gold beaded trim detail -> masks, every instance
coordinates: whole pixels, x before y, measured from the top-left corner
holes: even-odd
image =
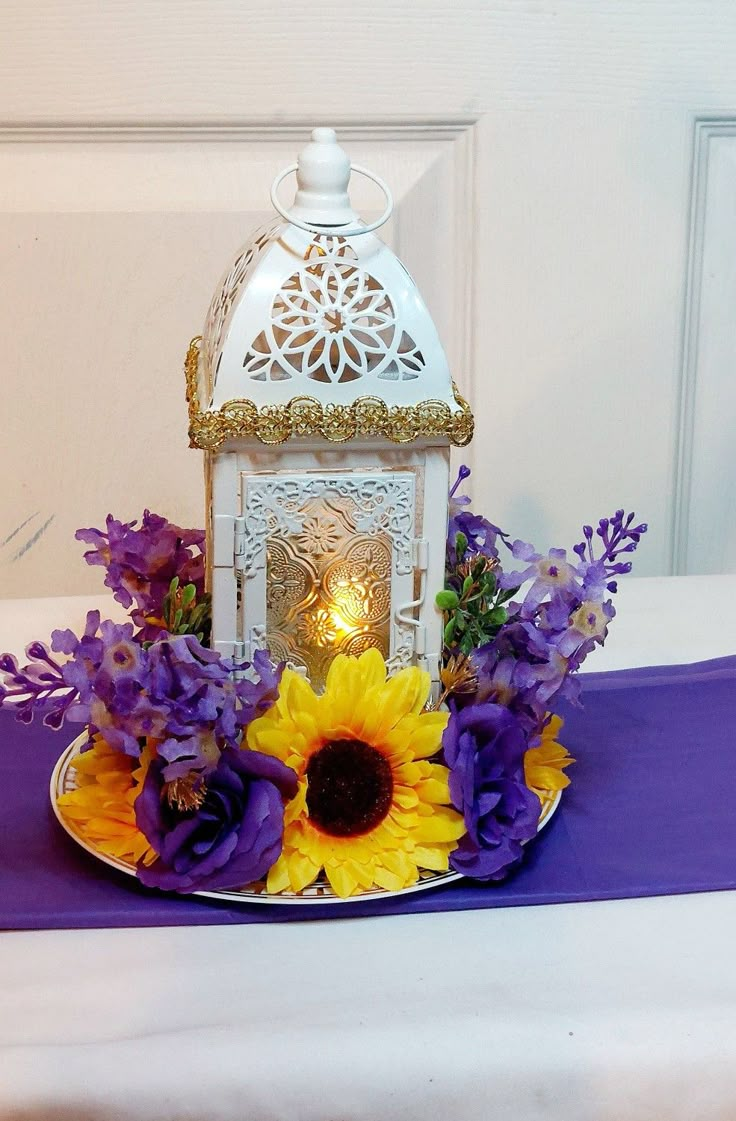
[[[459,409],[454,413],[445,402],[429,400],[412,406],[389,406],[379,398],[365,395],[349,405],[322,404],[310,396],[297,396],[284,405],[258,406],[247,398],[228,401],[218,411],[202,411],[198,395],[198,366],[201,335],[191,341],[185,360],[186,390],[189,418],[190,446],[209,451],[217,450],[227,438],[253,436],[266,445],[279,445],[291,437],[320,435],[330,442],[341,443],[357,437],[381,436],[399,444],[408,443],[418,438],[444,435],[457,447],[466,446],[473,437],[474,422],[470,407],[453,383],[453,392]]]

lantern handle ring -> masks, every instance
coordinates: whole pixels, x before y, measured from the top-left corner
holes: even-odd
[[[390,189],[383,179],[368,169],[351,162],[351,171],[364,176],[376,183],[384,193],[386,200],[386,206],[381,216],[376,220],[366,225],[350,227],[343,225],[316,225],[291,216],[278,199],[278,189],[285,178],[297,171],[298,163],[292,163],[276,176],[272,184],[270,194],[271,203],[280,216],[297,228],[316,235],[323,234],[345,237],[358,236],[372,232],[384,224],[390,217],[393,211],[393,199]]]

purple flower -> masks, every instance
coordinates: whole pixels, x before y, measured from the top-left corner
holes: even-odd
[[[636,516],[632,512],[627,515],[619,508],[611,518],[600,519],[595,535],[599,537],[604,547],[604,552],[599,558],[595,557],[593,547],[594,529],[589,524],[583,527],[584,540],[575,546],[573,550],[578,556],[581,562],[578,568],[588,598],[601,598],[600,590],[604,582],[608,592],[616,592],[617,586],[615,576],[628,573],[631,569],[631,562],[617,560],[621,554],[634,552],[648,528],[647,524],[632,525]],[[599,595],[593,595],[594,589]]]
[[[108,620],[100,622],[99,612],[89,612],[84,633],[80,639],[68,630],[52,632],[52,650],[70,656],[61,668],[62,677],[73,692],[73,703],[68,706],[65,715],[68,721],[89,724],[92,732],[101,731],[110,747],[135,757],[140,753],[141,741],[147,737],[161,735],[165,726],[165,714],[151,701],[148,688],[149,666],[148,654],[136,640],[132,623],[118,624]]]
[[[450,770],[449,786],[452,803],[463,815],[467,831],[450,857],[450,863],[456,871],[478,880],[500,880],[523,857],[522,843],[537,834],[540,809],[539,798],[525,786],[523,760],[529,740],[518,719],[501,704],[474,704],[452,713],[443,737],[444,758]]]
[[[149,703],[164,714],[163,742],[158,749],[169,765],[164,778],[170,780],[182,771],[174,764],[187,760],[187,770],[209,771],[213,764],[212,739],[218,747],[228,744],[236,749],[241,741],[244,728],[273,704],[277,697],[282,667],[273,667],[265,650],[257,652],[252,666],[236,666],[233,662],[202,646],[193,635],[169,638],[152,644],[147,653],[149,666],[148,691]]]
[[[278,760],[258,752],[227,747],[221,753],[217,767],[189,791],[195,796],[183,807],[177,800],[175,783],[168,785],[164,779],[164,759],[154,759],[150,765],[143,787],[135,803],[136,822],[159,857],[150,867],[141,866],[138,871],[139,879],[148,886],[172,891],[219,890],[240,888],[263,877],[280,855],[283,831],[284,799],[293,797],[297,789],[297,778],[293,771]]]
[[[467,496],[456,496],[456,492],[462,483],[470,476],[471,472],[467,466],[461,465],[457,478],[449,493],[449,519],[447,539],[447,554],[448,568],[453,568],[458,561],[457,548],[457,538],[460,533],[468,543],[464,551],[465,556],[481,554],[489,557],[498,558],[498,551],[496,545],[497,538],[505,536],[502,531],[481,516],[473,513],[468,509],[471,499]]]
[[[161,628],[160,619],[164,600],[174,577],[178,577],[180,586],[194,583],[198,600],[204,591],[204,550],[205,535],[203,531],[183,529],[146,509],[139,529],[136,521],[124,523],[108,515],[105,530],[79,529],[75,538],[94,547],[84,554],[88,564],[103,566],[106,570],[105,585],[112,590],[116,599],[126,608],[135,605],[131,615],[133,622],[144,630],[145,640],[152,640]]]
[[[532,546],[517,540],[510,547],[513,557],[528,562],[523,570],[504,572],[499,578],[499,585],[506,589],[517,588],[531,580],[531,585],[525,594],[521,606],[521,614],[523,618],[532,618],[536,610],[549,594],[562,594],[573,597],[583,591],[578,581],[575,567],[567,561],[566,551],[562,549],[550,549],[547,556],[535,553]]]
[[[203,776],[215,767],[224,746],[239,747],[245,727],[277,699],[281,667],[273,667],[265,650],[256,653],[253,664],[237,664],[201,644],[194,635],[169,636],[145,646],[140,643],[132,625],[100,620],[99,612],[90,612],[81,638],[68,629],[53,632],[52,649],[68,659],[58,662],[41,642],[31,643],[26,652],[33,661],[21,668],[11,655],[0,655],[0,704],[28,723],[46,702],[45,723],[58,728],[64,719],[89,725],[91,735],[99,731],[110,747],[137,758],[145,742],[154,739],[164,763],[166,782],[194,771]]]
[[[607,594],[617,591],[614,577],[630,570],[631,562],[619,560],[620,554],[633,552],[648,527],[634,524],[634,515],[619,510],[609,519],[602,518],[595,533],[591,525],[583,528],[584,541],[574,547],[576,562],[568,558],[564,549],[551,549],[545,556],[523,541],[503,541],[520,566],[511,571],[497,573],[497,583],[514,602],[507,603],[507,617],[491,640],[477,647],[471,655],[478,682],[476,695],[462,700],[462,705],[490,701],[509,707],[530,734],[540,729],[549,711],[556,711],[562,698],[576,704],[580,688],[575,674],[593,648],[604,643],[615,610]],[[596,557],[593,545],[595,535],[603,544],[602,553]]]
[[[63,666],[52,656],[46,644],[35,640],[26,647],[26,656],[32,660],[21,668],[14,655],[7,653],[0,654],[0,707],[13,712],[18,720],[27,724],[31,723],[36,713],[44,712],[43,724],[54,729],[60,728],[69,710],[76,700],[76,691],[68,685],[63,676]]]

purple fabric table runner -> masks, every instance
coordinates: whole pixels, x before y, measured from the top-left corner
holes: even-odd
[[[334,907],[237,905],[166,896],[142,888],[136,881],[95,861],[62,832],[49,807],[48,784],[54,764],[74,732],[51,733],[39,724],[26,729],[7,714],[0,714],[0,929],[28,929],[198,925],[336,918],[632,897],[736,888],[736,840],[733,797],[736,784],[736,656],[689,666],[649,668],[584,676],[583,709],[568,711],[562,740],[578,761],[559,810],[516,873],[501,885],[481,886],[465,882],[385,901],[363,901]]]

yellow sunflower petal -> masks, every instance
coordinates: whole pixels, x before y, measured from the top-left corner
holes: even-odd
[[[284,761],[292,750],[293,734],[287,734],[281,729],[268,724],[259,726],[260,718],[252,723],[248,730],[247,744],[250,748],[278,758]],[[268,718],[263,716],[264,721]]]
[[[393,796],[394,803],[404,810],[412,809],[418,805],[419,801],[419,795],[415,789],[403,786],[395,786]]]
[[[362,889],[368,890],[372,887],[374,882],[373,865],[361,864],[356,860],[350,859],[345,861],[347,869],[357,882]]]
[[[457,840],[465,833],[465,826],[462,816],[448,807],[438,806],[433,808],[431,815],[423,818],[418,823],[414,832],[415,840],[423,842],[439,841],[444,842]]]
[[[576,761],[560,743],[556,741],[556,736],[562,728],[563,721],[559,717],[553,716],[544,727],[540,739],[539,745],[528,749],[524,757],[524,767],[525,781],[528,787],[540,796],[545,791],[558,791],[566,788],[570,783],[569,777],[564,774],[564,769]]]
[[[283,673],[279,699],[284,709],[291,714],[306,713],[316,718],[319,705],[319,701],[308,682],[298,674],[286,668]]]
[[[321,869],[319,864],[314,862],[310,857],[295,851],[288,854],[287,861],[289,878],[291,889],[296,892],[302,891],[306,887],[313,883]]]
[[[386,674],[385,664],[378,650],[370,649],[357,658],[339,654],[333,661],[328,672],[325,691],[320,701],[324,724],[338,733],[340,729],[353,733],[357,739],[361,736],[360,718],[366,714],[365,701],[366,695],[383,686]]]
[[[416,863],[413,857],[413,852],[411,857],[405,852],[401,850],[387,851],[383,857],[382,863],[389,871],[401,878],[406,885],[413,882],[417,879],[417,872]]]
[[[387,891],[399,891],[415,882],[418,877],[418,872],[414,878],[407,883],[403,877],[391,872],[384,866],[380,866],[375,869],[374,878],[377,885]]]
[[[430,674],[415,667],[409,667],[402,670],[387,682],[381,698],[381,705],[385,720],[390,721],[389,727],[395,726],[404,715],[419,714],[428,700],[431,683]]]
[[[267,892],[271,894],[277,894],[289,888],[290,883],[287,859],[283,853],[269,870],[267,877]]]
[[[418,715],[407,715],[394,727],[386,730],[382,737],[382,744],[386,750],[393,753],[408,752],[410,759],[417,760],[429,757],[437,753],[441,745],[442,736],[450,715],[444,712],[431,712]]]
[[[356,892],[360,885],[351,868],[349,860],[326,864],[325,871],[330,885],[337,896],[341,898],[348,898]]]
[[[441,872],[449,869],[449,846],[445,847],[440,845],[436,845],[431,847],[419,846],[414,850],[414,858],[418,866],[424,869]]]
[[[425,777],[420,764],[412,761],[408,762],[394,763],[392,770],[394,781],[406,785],[413,786]]]
[[[547,738],[552,740],[556,740],[558,734],[562,729],[564,722],[560,716],[555,715],[551,715],[543,731],[542,736],[543,739]]]
[[[525,781],[527,786],[534,791],[556,791],[564,789],[570,784],[570,778],[564,774],[561,768],[575,761],[570,759],[557,765],[544,765],[541,761],[537,762],[525,760]]]
[[[440,773],[420,782],[417,787],[419,795],[423,801],[438,804],[446,804],[449,800],[449,788],[447,775]],[[437,770],[441,772],[447,769],[437,765]]]

